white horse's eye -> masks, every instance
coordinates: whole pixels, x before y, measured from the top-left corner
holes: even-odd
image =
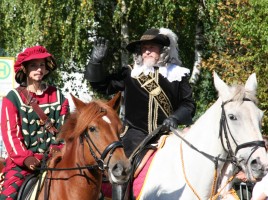
[[[232,114],[228,114],[229,119],[232,120],[237,120],[236,116]]]

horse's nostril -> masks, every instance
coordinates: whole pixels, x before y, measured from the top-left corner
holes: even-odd
[[[122,164],[120,163],[116,163],[118,164],[115,164],[112,170],[114,176],[118,176],[118,177],[123,175],[124,169]]]
[[[122,162],[124,163],[118,162],[120,163],[116,163],[112,168],[112,172],[113,176],[118,177],[116,178],[128,177],[131,171],[131,169],[130,165],[127,165],[129,164]]]
[[[262,165],[260,164],[260,160],[261,159],[257,158],[253,160],[252,160],[250,164],[253,171],[254,169],[254,171],[261,170],[262,169]]]
[[[257,164],[257,160],[255,159],[251,161],[251,165],[253,165]]]

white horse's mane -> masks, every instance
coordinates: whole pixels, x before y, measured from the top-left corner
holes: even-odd
[[[256,104],[258,103],[258,99],[257,99],[255,91],[248,90],[242,85],[232,85],[234,86],[230,86],[230,90],[232,95],[234,95],[230,98],[235,101],[241,102],[245,99],[248,99]]]

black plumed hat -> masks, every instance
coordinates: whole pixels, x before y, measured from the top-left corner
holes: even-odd
[[[153,28],[151,29],[149,29],[146,31],[144,33],[141,37],[140,40],[134,41],[129,43],[126,47],[126,48],[129,52],[134,53],[136,50],[136,46],[141,44],[143,42],[150,41],[164,46],[168,46],[170,45],[170,41],[168,37],[165,35],[161,34],[159,29]]]

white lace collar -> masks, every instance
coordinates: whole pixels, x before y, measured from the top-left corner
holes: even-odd
[[[181,81],[182,77],[183,77],[190,73],[190,70],[188,69],[174,64],[168,63],[167,66],[160,66],[159,68],[159,72],[163,77],[167,78],[169,82],[177,81]],[[151,72],[152,73],[156,72],[155,71],[154,67],[150,67],[137,65],[135,64],[133,69],[131,72],[131,77],[136,78],[143,72],[146,76]]]

